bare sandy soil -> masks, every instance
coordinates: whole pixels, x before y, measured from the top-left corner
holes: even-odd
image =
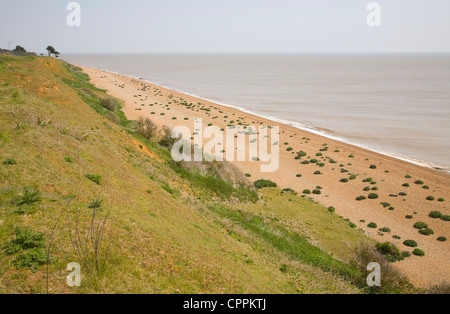
[[[450,282],[450,241],[441,242],[436,239],[441,236],[450,237],[450,222],[429,217],[430,211],[439,211],[446,215],[450,215],[450,174],[441,171],[420,166],[330,139],[286,125],[258,117],[233,108],[226,107],[167,89],[132,78],[95,69],[82,67],[97,87],[107,90],[109,94],[124,101],[124,112],[128,119],[136,120],[140,117],[148,117],[160,127],[165,125],[171,128],[182,125],[194,130],[194,118],[203,118],[203,128],[211,124],[225,129],[230,123],[254,126],[278,126],[280,130],[280,156],[279,169],[272,173],[261,173],[260,168],[261,161],[234,162],[245,173],[251,174],[251,180],[268,179],[277,182],[281,188],[291,188],[301,193],[306,189],[314,190],[318,186],[322,187],[322,195],[311,195],[323,205],[335,207],[337,214],[349,219],[365,232],[368,236],[382,242],[388,241],[394,244],[402,251],[413,251],[413,249],[404,245],[403,241],[409,239],[416,240],[419,248],[425,252],[425,257],[413,256],[393,264],[417,286],[424,287],[445,281]],[[434,235],[426,236],[421,234],[412,226],[419,221],[423,221],[434,231]],[[380,198],[357,201],[359,195],[366,196],[375,192]],[[322,168],[317,163],[301,164],[304,160],[317,159],[319,163],[325,163]],[[301,159],[295,159],[300,150],[308,154]],[[342,178],[350,178],[350,174],[356,175],[356,179],[340,182]],[[388,227],[391,232],[380,232],[378,228]],[[373,221],[378,227],[373,229],[366,226]],[[384,207],[381,202],[388,202],[390,206]],[[372,178],[372,182],[362,182],[367,178]],[[427,200],[428,195],[436,199],[432,201]],[[364,187],[369,187],[371,191],[364,191]],[[412,215],[413,219],[407,219],[406,215]],[[371,169],[371,165],[375,165],[377,169]],[[423,184],[415,184],[419,179]],[[318,170],[322,174],[313,174]],[[445,201],[437,201],[441,197]],[[337,163],[330,163],[331,159]],[[407,182],[409,187],[403,186]],[[293,150],[287,151],[290,146]]]

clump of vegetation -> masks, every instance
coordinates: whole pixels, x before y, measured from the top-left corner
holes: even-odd
[[[417,256],[423,257],[424,255],[425,257],[425,253],[424,251],[419,249],[416,249],[411,253]]]
[[[443,202],[446,200],[443,198],[438,198],[437,201],[439,202]]]
[[[425,199],[429,201],[433,201],[436,199],[432,196],[429,196]]]
[[[402,243],[406,246],[411,247],[417,247],[418,245],[416,241],[409,239],[410,240],[406,240]]]
[[[148,118],[146,118],[140,117],[137,123],[137,133],[141,135],[148,140],[153,138],[157,133],[157,126]]]
[[[450,215],[443,215],[441,218],[441,220],[446,221],[450,221]]]
[[[346,183],[350,180],[347,178],[342,178],[340,181],[340,182],[345,183]]]
[[[307,195],[311,194],[311,190],[307,189],[305,189],[304,191],[303,189],[303,194],[307,194]]]
[[[422,185],[425,183],[423,181],[419,180],[418,180],[414,182],[414,184],[418,185]]]
[[[413,227],[417,229],[423,229],[428,228],[428,224],[427,224],[423,222],[416,222]]]
[[[387,227],[384,227],[379,229],[380,232],[384,232],[388,233],[391,232],[391,229]]]
[[[378,197],[378,194],[374,193],[372,193],[368,195],[368,198],[371,199],[378,199],[379,195]]]
[[[329,212],[334,213],[335,212],[335,208],[331,206],[328,208],[328,210]]]
[[[102,99],[99,104],[104,108],[110,111],[114,111],[116,110],[118,106],[117,101],[113,98],[104,98],[106,99]]]
[[[267,180],[262,179],[255,182],[254,185],[257,189],[268,188],[276,188],[277,186],[278,185],[274,182],[269,180]]]
[[[17,163],[15,159],[13,158],[7,158],[1,163],[4,165],[16,165]]]
[[[87,174],[85,177],[89,180],[99,185],[100,185],[102,181],[102,177],[100,175],[94,174]]]
[[[367,227],[374,229],[376,229],[378,227],[376,223],[372,222],[368,224]]]
[[[46,256],[44,248],[45,245],[44,240],[44,233],[36,233],[29,229],[23,229],[19,227],[15,227],[15,238],[3,246],[4,253],[7,255],[13,255],[17,253],[21,253],[15,257],[12,263],[18,268],[31,268],[33,272],[36,272],[38,267],[46,262]]]
[[[38,189],[31,187],[25,187],[22,194],[18,199],[16,203],[18,206],[35,204],[41,201],[41,197],[40,192]]]
[[[387,202],[381,202],[380,204],[385,208],[391,206],[391,204]]]
[[[367,274],[367,266],[372,262],[377,262],[380,266],[383,272],[382,279],[382,283],[380,287],[375,286],[368,288],[368,293],[379,293],[384,294],[401,293],[407,291],[413,293],[414,288],[403,275],[399,274],[390,263],[398,259],[403,259],[404,254],[400,253],[392,245],[380,244],[377,248],[367,243],[363,243],[357,248],[356,257],[351,263],[357,268],[360,273]],[[388,253],[384,255],[380,252]]]
[[[375,245],[376,249],[380,254],[384,255],[389,262],[394,262],[399,261],[404,259],[404,255],[400,252],[398,248],[397,248],[389,242],[384,242],[386,243],[379,243]]]
[[[361,195],[362,196],[359,196],[355,199],[358,201],[366,200],[366,197]]]
[[[439,211],[432,211],[429,213],[429,217],[436,219],[440,219],[442,217],[442,213]]]
[[[419,233],[423,235],[430,236],[428,235],[433,235],[434,233],[434,231],[433,230],[429,228],[427,228],[419,230]]]
[[[378,167],[375,165],[370,165],[370,169],[375,169]]]
[[[438,241],[443,242],[447,241],[447,238],[443,236],[441,236],[437,238]]]
[[[321,190],[319,189],[314,189],[312,192],[313,194],[318,195],[322,194]]]

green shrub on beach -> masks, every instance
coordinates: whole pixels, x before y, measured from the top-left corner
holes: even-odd
[[[428,224],[424,222],[416,222],[413,227],[417,229],[423,229],[428,228]]]
[[[418,245],[416,241],[412,240],[406,240],[402,243],[406,246],[411,247],[417,247]]]
[[[439,211],[433,211],[429,213],[429,217],[436,219],[438,219],[442,217],[442,213]]]
[[[275,182],[268,180],[267,180],[262,179],[255,182],[254,185],[257,189],[268,188],[273,188],[277,187],[277,184]]]
[[[425,235],[427,236],[435,234],[433,233],[435,232],[431,229],[427,228],[423,229],[422,228],[419,232],[420,234]]]

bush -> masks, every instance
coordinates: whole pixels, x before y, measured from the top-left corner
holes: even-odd
[[[371,199],[378,199],[379,195],[378,197],[378,194],[374,193],[372,193],[368,195],[368,198]]]
[[[402,243],[406,246],[411,247],[417,247],[418,245],[416,241],[412,240],[406,240]]]
[[[344,178],[340,180],[340,182],[344,183],[348,183],[346,182],[350,181],[346,178]]]
[[[316,195],[320,195],[322,193],[321,190],[317,189],[316,189],[311,192]]]
[[[414,182],[414,184],[421,185],[425,184],[424,183],[423,181],[419,180],[418,180]]]
[[[148,140],[154,137],[156,134],[157,127],[156,126],[149,118],[146,118],[140,117],[138,122],[137,125],[137,130],[136,132],[141,135]]]
[[[19,227],[15,227],[15,238],[10,241],[3,246],[3,251],[4,249],[5,254],[10,255],[17,253],[17,252],[35,248],[40,248],[44,247],[44,233],[36,233],[29,229],[23,229]]]
[[[19,227],[16,227],[15,232],[15,238],[8,242],[3,247],[5,254],[10,255],[20,252],[20,254],[13,260],[12,264],[18,268],[22,268],[29,267],[35,272],[38,266],[44,264],[46,261],[46,256],[44,248],[45,245],[44,240],[44,233],[36,233],[29,229],[23,229]]]
[[[416,249],[411,253],[417,256],[423,257],[424,255],[425,257],[425,253],[424,251],[419,249]]]
[[[409,183],[405,183],[401,185],[404,187],[410,187],[410,184]]]
[[[443,198],[438,198],[437,201],[439,202],[443,202],[446,200]]]
[[[170,148],[175,144],[177,140],[176,138],[172,138],[172,131],[169,127],[165,126],[163,126],[162,129],[162,136],[159,142],[160,145],[166,147]]]
[[[336,212],[335,211],[335,208],[331,206],[331,207],[328,208],[328,211],[332,213]]]
[[[276,183],[269,180],[264,180],[262,179],[255,182],[254,185],[257,189],[268,188],[273,188],[277,187],[277,185]]]
[[[316,171],[315,170],[314,175],[321,175],[322,174],[321,171]]]
[[[405,218],[407,219],[411,219],[414,217],[411,215],[406,215]]]
[[[17,268],[27,268],[27,267],[31,268],[32,272],[36,272],[38,267],[39,266],[45,264],[47,260],[46,251],[42,248],[35,248],[28,250],[24,251],[13,260],[13,265]]]
[[[441,218],[441,220],[446,221],[450,221],[450,215],[443,215]]]
[[[403,251],[401,254],[406,258],[411,256],[411,253],[408,251]]]
[[[301,174],[297,174],[297,175],[295,176],[299,178],[303,176]]]
[[[380,204],[385,208],[391,206],[391,204],[387,202],[381,202]]]
[[[370,169],[375,169],[378,167],[376,165],[372,165],[371,164]]]
[[[400,252],[395,246],[388,242],[384,242],[386,243],[380,243],[376,244],[375,248],[380,254],[384,255],[389,262],[394,262],[405,259],[404,258],[404,257]]]
[[[307,195],[311,194],[311,190],[307,189],[305,189],[304,191],[303,189],[303,194],[309,194]]]
[[[423,229],[428,228],[428,225],[426,223],[422,222],[417,222],[414,224],[414,228],[419,229]]]
[[[19,206],[26,205],[30,205],[41,201],[40,192],[40,191],[35,188],[30,187],[26,187],[23,189],[23,193],[19,198],[17,204]]]
[[[427,228],[423,229],[422,228],[419,232],[420,234],[425,235],[427,236],[435,234],[433,233],[435,232],[431,229]]]
[[[374,229],[378,228],[377,227],[377,224],[373,222],[369,223],[367,227]]]
[[[89,174],[85,176],[86,178],[95,183],[99,185],[101,184],[102,178],[100,175]]]
[[[366,199],[366,197],[364,196],[359,196],[355,199],[358,201],[361,201]]]
[[[439,211],[433,211],[429,213],[429,217],[436,219],[438,219],[442,217],[442,213]]]
[[[433,201],[436,199],[432,196],[429,196],[425,199],[429,201]]]
[[[447,241],[447,238],[443,236],[441,236],[437,238],[438,241],[443,242]]]
[[[116,100],[112,98],[107,98],[102,100],[101,99],[100,106],[101,106],[106,109],[110,111],[115,111],[117,109],[118,105]]]
[[[380,232],[384,232],[388,233],[392,231],[390,230],[392,229],[385,227],[379,229]]]
[[[414,288],[403,275],[400,274],[391,264],[388,260],[389,257],[382,255],[375,246],[365,243],[357,247],[355,258],[350,263],[362,274],[367,274],[367,267],[369,263],[376,262],[381,266],[382,272],[382,283],[381,287],[369,287],[367,292],[372,294],[377,293],[382,294],[409,293],[413,293]],[[364,277],[361,284],[365,283]],[[388,246],[384,246],[383,248],[388,248]],[[393,249],[396,255],[397,251]]]
[[[5,165],[16,165],[17,163],[15,159],[13,158],[9,158],[5,159],[2,163]]]

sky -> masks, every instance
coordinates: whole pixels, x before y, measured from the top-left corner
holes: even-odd
[[[67,5],[72,1],[62,0],[0,0],[0,49],[20,45],[30,51],[42,53],[49,44],[62,53],[429,53],[450,53],[450,0],[382,0],[376,1],[380,6],[380,26],[368,26],[367,19],[369,13],[367,6],[372,0],[150,0],[79,0],[81,26],[70,27],[67,23]]]

